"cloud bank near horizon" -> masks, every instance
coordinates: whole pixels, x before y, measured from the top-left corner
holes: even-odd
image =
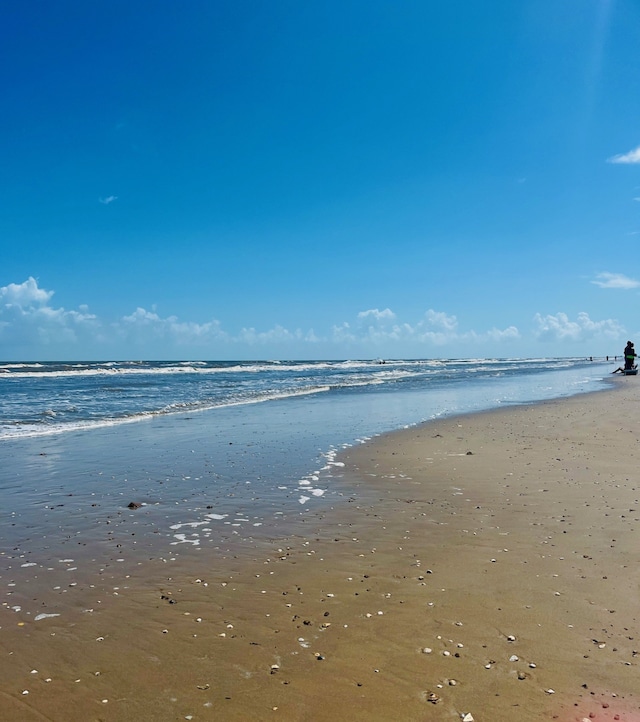
[[[156,311],[138,307],[130,314],[114,320],[100,319],[83,305],[76,310],[67,310],[52,303],[54,292],[40,287],[36,279],[30,277],[21,284],[12,283],[0,288],[0,341],[7,353],[28,351],[39,356],[63,347],[81,355],[87,352],[107,357],[116,350],[125,348],[136,353],[163,351],[167,356],[200,353],[214,356],[269,347],[270,352],[280,349],[286,354],[290,349],[307,348],[311,355],[314,349],[333,350],[341,355],[355,351],[376,354],[377,349],[420,349],[426,356],[450,346],[479,350],[484,345],[502,344],[506,348],[526,337],[514,324],[502,329],[493,327],[485,331],[462,330],[457,316],[429,308],[416,322],[401,321],[390,308],[365,310],[358,313],[355,319],[334,324],[326,333],[318,333],[313,329],[288,329],[278,325],[266,330],[244,327],[234,333],[225,330],[219,320],[213,319],[203,323],[181,320],[175,316],[162,317]],[[572,342],[619,339],[627,333],[616,319],[593,320],[583,311],[573,321],[563,312],[553,315],[535,314],[529,336],[534,340],[545,342]],[[593,283],[609,288],[630,288],[640,284],[618,274],[601,273]]]

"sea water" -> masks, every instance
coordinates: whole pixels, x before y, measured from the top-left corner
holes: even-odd
[[[546,358],[538,359],[506,359],[279,362],[206,362],[202,361],[51,363],[0,363],[0,439],[63,433],[147,420],[154,417],[215,410],[214,420],[224,419],[224,409],[240,406],[249,418],[254,404],[287,400],[292,411],[321,403],[375,406],[378,423],[363,431],[369,434],[448,413],[458,413],[513,402],[526,402],[595,389],[605,373],[603,365],[578,358]]]
[[[139,362],[0,364],[0,540],[23,557],[61,554],[61,545],[80,544],[90,547],[105,542],[105,525],[126,529],[138,545],[173,552],[273,535],[276,526],[291,529],[302,515],[350,496],[338,455],[343,449],[383,433],[446,416],[571,395],[605,388],[609,365],[577,358],[536,359],[412,360],[286,362]],[[143,506],[129,511],[128,503]]]

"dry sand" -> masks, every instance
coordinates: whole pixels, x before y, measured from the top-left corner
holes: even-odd
[[[305,520],[306,533],[227,554],[204,552],[127,568],[118,581],[111,573],[73,590],[76,615],[37,620],[3,614],[0,635],[0,718],[8,720],[268,720],[320,722],[326,720],[473,720],[480,722],[535,720],[640,722],[639,542],[640,538],[640,386],[635,378],[623,378],[612,391],[445,420],[391,434],[354,449],[342,459],[352,495],[347,503]]]

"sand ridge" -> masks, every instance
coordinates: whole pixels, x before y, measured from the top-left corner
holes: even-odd
[[[127,569],[126,583],[98,579],[81,591],[74,620],[51,618],[19,624],[4,615],[0,633],[3,706],[15,720],[456,720],[495,722],[518,720],[640,720],[640,647],[638,621],[640,507],[639,428],[635,428],[640,391],[632,379],[619,379],[612,391],[438,421],[381,437],[344,454],[344,476],[351,493],[346,503],[305,518],[305,533],[227,552],[183,554],[176,563],[160,560]]]

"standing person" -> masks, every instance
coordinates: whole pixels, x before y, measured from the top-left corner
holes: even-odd
[[[635,368],[635,361],[637,354],[632,342],[627,340],[627,344],[624,348],[624,352],[622,355],[624,359],[624,369],[621,365],[614,371],[611,372],[612,374],[623,373],[626,371],[630,371]]]
[[[625,370],[629,370],[633,368],[636,356],[634,345],[631,341],[628,341],[624,351],[625,367],[624,365]]]
[[[634,362],[637,355],[634,348],[634,344],[630,341],[628,341],[623,353],[624,363],[624,368],[620,367],[611,373],[623,372],[631,370],[635,368]]]

